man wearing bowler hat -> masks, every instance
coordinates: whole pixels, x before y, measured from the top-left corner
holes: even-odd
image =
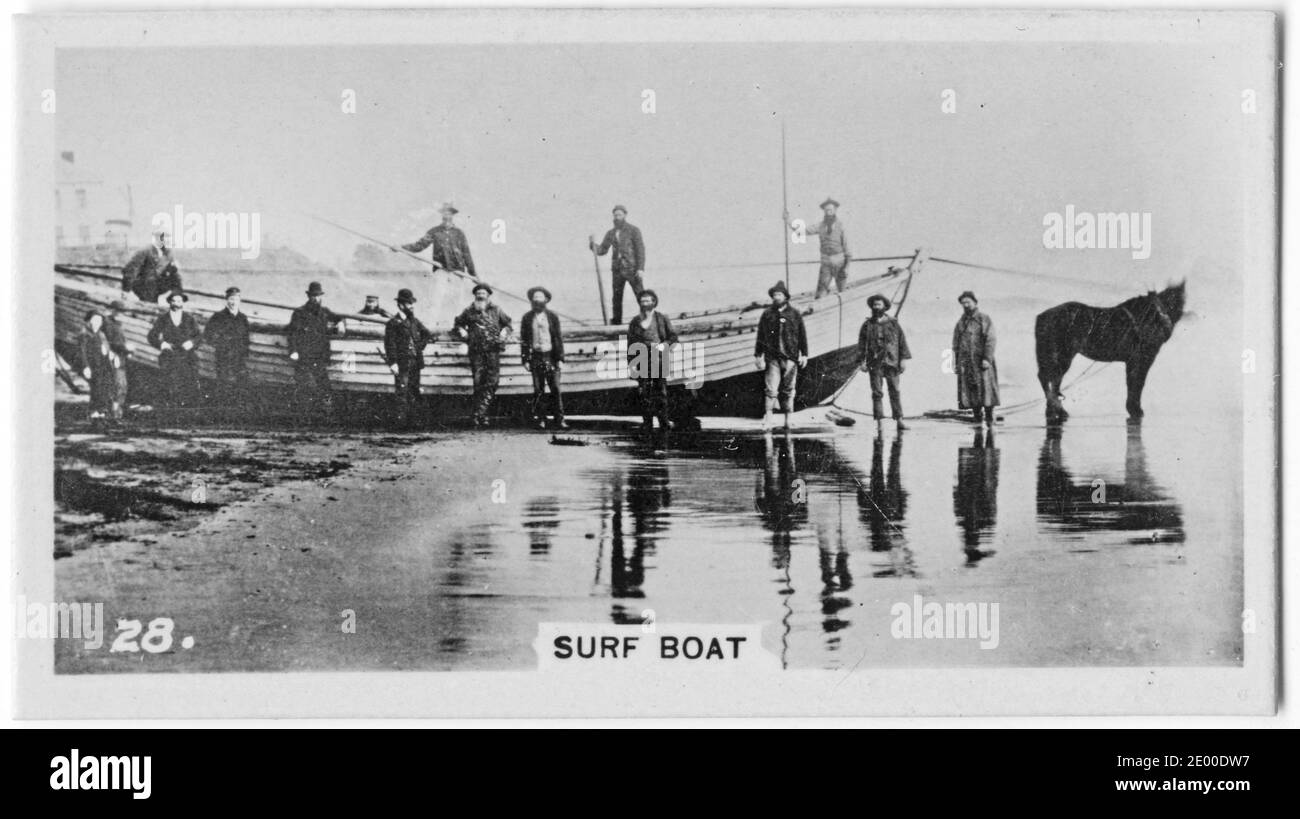
[[[824,215],[823,220],[817,224],[805,226],[805,234],[818,236],[820,244],[820,268],[816,294],[818,298],[829,293],[833,281],[839,293],[843,290],[847,280],[847,271],[851,256],[842,221],[837,218],[837,210],[841,203],[829,197],[819,205]]]
[[[452,202],[444,202],[439,210],[443,222],[432,228],[420,239],[413,243],[402,245],[403,249],[417,253],[432,245],[433,270],[445,269],[465,272],[472,277],[477,278],[476,272],[466,236],[463,231],[454,225],[454,217],[459,212]]]
[[[398,311],[386,325],[384,347],[385,359],[395,379],[396,406],[396,421],[399,426],[411,425],[412,413],[418,406],[420,391],[421,372],[424,366],[424,348],[436,338],[414,314],[414,305],[417,301],[411,290],[403,288],[398,293],[396,299]]]
[[[905,429],[899,389],[899,378],[905,367],[905,363],[911,356],[903,329],[896,319],[887,314],[892,305],[888,298],[880,294],[876,294],[867,299],[871,314],[864,322],[860,330],[858,348],[860,369],[869,375],[873,404],[873,414],[877,424],[877,435],[881,432],[883,421],[883,386],[887,386],[892,414],[900,431]]]
[[[532,306],[532,311],[521,320],[520,339],[523,364],[531,373],[533,382],[532,418],[540,430],[546,428],[546,415],[544,408],[545,393],[548,386],[554,402],[554,423],[557,428],[567,429],[569,425],[565,422],[561,383],[561,372],[564,362],[564,348],[559,317],[547,308],[552,298],[550,291],[542,286],[534,286],[527,294]]]
[[[197,347],[202,335],[201,330],[194,316],[185,312],[188,295],[179,290],[173,290],[167,297],[168,311],[158,316],[147,336],[148,343],[159,350],[159,367],[164,387],[165,404],[172,408],[187,408],[195,404],[198,393]]]
[[[323,411],[327,416],[332,410],[328,372],[330,357],[330,337],[336,326],[339,334],[346,332],[346,322],[323,305],[323,288],[319,282],[311,282],[307,291],[307,302],[294,310],[287,330],[289,357],[295,363],[296,405],[300,413],[313,414]]]
[[[602,256],[614,249],[611,265],[612,285],[612,324],[622,324],[622,305],[625,284],[631,284],[635,300],[639,300],[644,288],[643,278],[646,259],[645,248],[640,229],[626,221],[627,208],[617,204],[613,209],[613,227],[608,231],[600,244],[596,245],[593,238],[589,236],[589,245],[593,252]]]
[[[994,409],[1000,402],[998,379],[995,355],[996,337],[991,319],[978,308],[978,300],[973,292],[965,291],[959,297],[963,312],[954,329],[952,345],[955,369],[958,379],[958,400],[959,408],[972,410],[974,423],[992,428],[995,422]]]
[[[789,294],[784,282],[779,281],[767,291],[772,302],[761,315],[756,333],[755,356],[756,366],[764,371],[764,403],[763,429],[770,428],[774,404],[779,404],[785,420],[785,427],[789,429],[789,415],[793,408],[798,368],[806,366],[808,358],[808,345],[806,331],[801,315],[789,303]]]
[[[512,333],[512,319],[490,300],[494,290],[488,285],[479,281],[473,288],[474,302],[457,316],[454,322],[453,333],[466,341],[473,378],[472,424],[476,427],[489,426],[488,413],[499,383],[500,354]]]

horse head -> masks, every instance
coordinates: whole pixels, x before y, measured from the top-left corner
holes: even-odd
[[[1180,283],[1168,285],[1164,290],[1157,294],[1151,294],[1156,298],[1171,322],[1176,322],[1183,316],[1185,305],[1185,297],[1186,281],[1184,278]]]

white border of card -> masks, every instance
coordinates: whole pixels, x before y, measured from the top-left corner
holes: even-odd
[[[1276,706],[1278,612],[1277,399],[1275,378],[1243,378],[1244,603],[1255,615],[1255,628],[1244,636],[1244,664],[1239,667],[1152,667],[855,669],[851,672],[723,670],[685,673],[659,663],[618,670],[504,673],[450,672],[55,675],[49,641],[16,640],[17,714],[24,718],[388,717],[1035,715],[1112,714],[1272,714]],[[1279,291],[1277,153],[1278,38],[1275,15],[1264,12],[1074,12],[782,10],[582,10],[202,12],[35,16],[18,19],[14,286],[16,303],[39,308],[16,311],[15,362],[38,361],[53,335],[53,313],[48,308],[53,262],[51,209],[22,205],[47,201],[54,174],[55,121],[40,112],[40,90],[52,85],[59,48],[400,44],[554,42],[799,42],[946,41],[1004,43],[1036,41],[1214,42],[1258,57],[1248,84],[1257,90],[1259,123],[1242,139],[1248,169],[1241,181],[1249,212],[1264,217],[1244,220],[1243,339],[1257,354],[1258,373],[1277,373]],[[13,366],[14,394],[26,397],[17,420],[15,475],[35,478],[16,482],[19,545],[14,554],[14,595],[43,601],[53,598],[53,514],[52,475],[53,385],[37,366]]]

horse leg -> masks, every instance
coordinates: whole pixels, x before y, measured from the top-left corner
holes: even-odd
[[[1141,398],[1148,372],[1153,362],[1153,357],[1140,353],[1137,357],[1129,359],[1126,364],[1127,397],[1126,408],[1131,422],[1139,422],[1144,414],[1141,405]]]

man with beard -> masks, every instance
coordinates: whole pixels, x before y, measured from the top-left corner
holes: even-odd
[[[445,202],[438,211],[443,219],[442,223],[432,228],[420,239],[413,243],[402,245],[402,249],[417,253],[432,245],[433,270],[445,269],[465,272],[472,277],[477,278],[474,264],[464,231],[454,225],[454,216],[459,212],[451,202]]]
[[[612,288],[612,324],[622,324],[622,309],[625,284],[631,284],[635,299],[639,299],[644,287],[643,278],[646,258],[644,242],[639,228],[626,222],[627,210],[623,205],[616,205],[613,210],[613,227],[608,231],[600,244],[596,245],[593,238],[589,237],[589,248],[598,255],[605,255],[613,248],[614,252],[611,264]]]
[[[864,322],[860,330],[858,347],[860,369],[869,375],[873,404],[873,413],[877,426],[877,434],[881,434],[883,422],[883,395],[882,382],[887,386],[892,414],[900,431],[905,429],[899,389],[899,378],[905,368],[905,362],[912,357],[903,331],[898,321],[888,315],[891,303],[885,296],[876,293],[867,300],[872,313]]]
[[[670,427],[668,416],[668,378],[671,372],[671,347],[679,342],[669,318],[657,310],[659,299],[654,290],[642,290],[639,298],[640,312],[629,324],[627,353],[629,361],[629,376],[637,381],[643,421],[643,430],[647,433],[653,432],[653,419],[658,416],[661,433],[665,434]]]
[[[330,357],[330,336],[335,325],[339,334],[346,332],[346,322],[323,305],[323,288],[319,282],[311,282],[307,291],[308,301],[294,310],[287,331],[289,357],[295,364],[295,402],[299,412],[310,413],[323,412],[327,415],[332,411],[328,371]]]
[[[842,221],[837,218],[837,211],[840,203],[829,197],[819,207],[823,210],[824,216],[822,222],[805,227],[806,235],[815,235],[819,238],[820,248],[820,263],[819,278],[815,295],[818,298],[829,293],[832,282],[836,284],[837,292],[843,291],[847,280],[847,270],[851,257]]]
[[[385,359],[394,376],[397,408],[397,422],[399,426],[411,426],[412,413],[418,406],[420,391],[421,372],[424,366],[424,348],[436,338],[414,314],[415,298],[411,290],[403,288],[398,293],[396,299],[398,310],[386,325],[384,347]]]
[[[964,291],[959,298],[964,313],[955,326],[952,344],[954,367],[958,380],[958,408],[972,410],[974,423],[992,428],[995,420],[993,408],[1000,403],[999,388],[995,355],[996,337],[991,319],[979,310],[977,298],[972,291]]]
[[[453,332],[467,342],[469,357],[473,378],[472,426],[489,426],[488,413],[499,382],[500,354],[511,334],[513,320],[491,301],[492,287],[480,282],[473,287],[474,302],[455,318]]]
[[[198,391],[197,347],[202,335],[196,318],[184,310],[188,297],[183,291],[172,291],[167,299],[169,309],[156,319],[147,337],[148,342],[159,350],[159,367],[164,387],[167,406],[174,408],[186,408],[194,405]]]
[[[755,360],[757,368],[764,371],[764,404],[763,429],[770,429],[774,404],[779,402],[780,410],[784,415],[784,426],[789,429],[789,415],[793,408],[798,369],[808,364],[808,344],[805,326],[799,313],[789,305],[789,294],[784,282],[779,281],[767,291],[773,302],[760,317],[756,335]]]
[[[561,382],[561,372],[564,362],[564,348],[559,317],[547,308],[553,296],[547,288],[538,285],[527,292],[533,309],[521,322],[520,335],[523,363],[532,375],[534,396],[531,416],[539,429],[546,429],[546,415],[543,404],[548,386],[554,402],[554,420],[557,428],[567,429],[569,425],[565,422]]]

